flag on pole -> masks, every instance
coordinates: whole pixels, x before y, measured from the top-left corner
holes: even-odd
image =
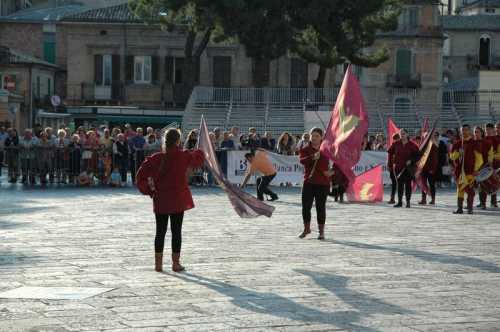
[[[381,202],[383,199],[384,188],[383,187],[383,165],[379,165],[375,167],[355,177],[355,178],[352,184],[352,191],[347,193],[349,201],[354,202],[364,202],[368,203]]]
[[[347,70],[333,110],[331,116],[321,147],[321,153],[326,156],[337,165],[348,179],[350,183],[355,177],[352,167],[356,165],[361,156],[361,150],[363,138],[368,130],[368,116],[365,110],[365,106],[359,83],[352,71],[350,64]]]
[[[419,147],[419,159],[416,164],[415,181],[416,185],[426,194],[430,194],[430,190],[424,180],[423,182],[422,173],[424,168],[427,162],[430,155],[433,143],[432,138],[433,138],[437,122],[437,119],[433,124],[432,130],[426,132],[424,137],[422,138],[422,142]]]
[[[425,117],[422,127],[421,131],[422,139],[422,143],[424,139],[424,136],[428,133],[429,129],[429,121],[428,117]]]
[[[232,206],[238,215],[243,218],[254,218],[263,215],[270,218],[275,208],[257,199],[229,182],[223,172],[216,157],[214,148],[209,136],[209,132],[204,118],[202,117],[200,125],[198,147],[205,154],[206,165],[211,172],[217,182],[226,193]]]
[[[388,134],[387,141],[387,149],[388,149],[392,146],[393,142],[393,135],[400,132],[400,127],[399,129],[391,118],[388,119],[387,130]]]

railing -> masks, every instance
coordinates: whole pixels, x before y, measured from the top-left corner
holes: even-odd
[[[500,69],[500,57],[498,56],[490,56],[489,59],[489,63],[487,64],[482,64],[481,65],[480,60],[478,55],[468,55],[467,57],[466,55],[467,66],[470,68],[481,70],[496,70]]]
[[[386,87],[401,88],[420,88],[421,86],[421,75],[419,74],[411,74],[407,75],[395,74],[389,74],[387,77]]]

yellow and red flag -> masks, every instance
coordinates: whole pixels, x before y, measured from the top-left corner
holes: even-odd
[[[351,185],[352,191],[348,193],[348,197],[349,201],[354,202],[363,202],[368,203],[381,202],[383,199],[383,195],[384,191],[383,186],[383,165],[378,165],[370,170],[363,173],[355,177],[355,178]]]
[[[359,83],[351,69],[351,65],[348,66],[341,88],[331,115],[330,121],[325,133],[325,137],[321,146],[321,153],[326,156],[338,166],[351,183],[355,176],[352,169],[357,163],[361,156],[361,150],[363,138],[368,130],[368,116],[365,109],[365,104],[362,95]]]

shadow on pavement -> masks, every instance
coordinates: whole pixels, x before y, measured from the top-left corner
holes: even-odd
[[[311,324],[326,324],[351,331],[377,331],[376,329],[359,325],[360,320],[371,313],[401,314],[411,312],[405,309],[384,302],[366,295],[346,288],[348,278],[320,273],[298,270],[298,272],[312,277],[319,285],[328,289],[342,300],[356,309],[330,312],[320,310],[295,302],[290,299],[271,292],[261,292],[248,289],[189,273],[173,274],[179,279],[206,287],[231,298],[231,302],[240,308],[257,313],[270,315]],[[379,304],[380,308],[371,308]],[[350,295],[356,298],[349,299]]]
[[[476,268],[486,272],[496,273],[500,273],[500,267],[493,263],[485,261],[481,259],[472,257],[456,255],[438,254],[420,250],[381,246],[349,241],[333,240],[325,240],[325,242],[335,243],[336,244],[353,247],[361,249],[387,251],[414,257],[424,261],[438,263],[460,265],[467,267]]]
[[[396,305],[391,304],[366,294],[348,288],[349,278],[338,275],[299,269],[295,269],[294,271],[309,277],[319,286],[324,288],[334,294],[345,303],[358,310],[363,317],[375,314],[414,314],[415,312]]]

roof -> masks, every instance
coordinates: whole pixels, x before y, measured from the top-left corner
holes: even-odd
[[[127,3],[123,4],[101,8],[92,9],[74,14],[68,15],[64,18],[64,21],[83,22],[90,22],[113,23],[117,23],[134,22],[141,23],[145,22],[131,11]]]
[[[79,4],[70,4],[61,6],[46,8],[36,8],[23,10],[19,11],[7,16],[0,17],[0,22],[56,22],[61,20],[65,17],[69,15],[75,14],[79,12],[85,11],[89,9],[89,7]]]
[[[468,16],[458,15],[454,15],[450,16],[442,16],[443,28],[445,30],[500,30],[500,17],[496,15],[472,15]]]
[[[6,64],[35,64],[53,68],[58,69],[59,67],[54,64],[40,59],[20,52],[12,49],[0,46],[0,64],[3,64],[2,60],[6,55],[8,59]]]

